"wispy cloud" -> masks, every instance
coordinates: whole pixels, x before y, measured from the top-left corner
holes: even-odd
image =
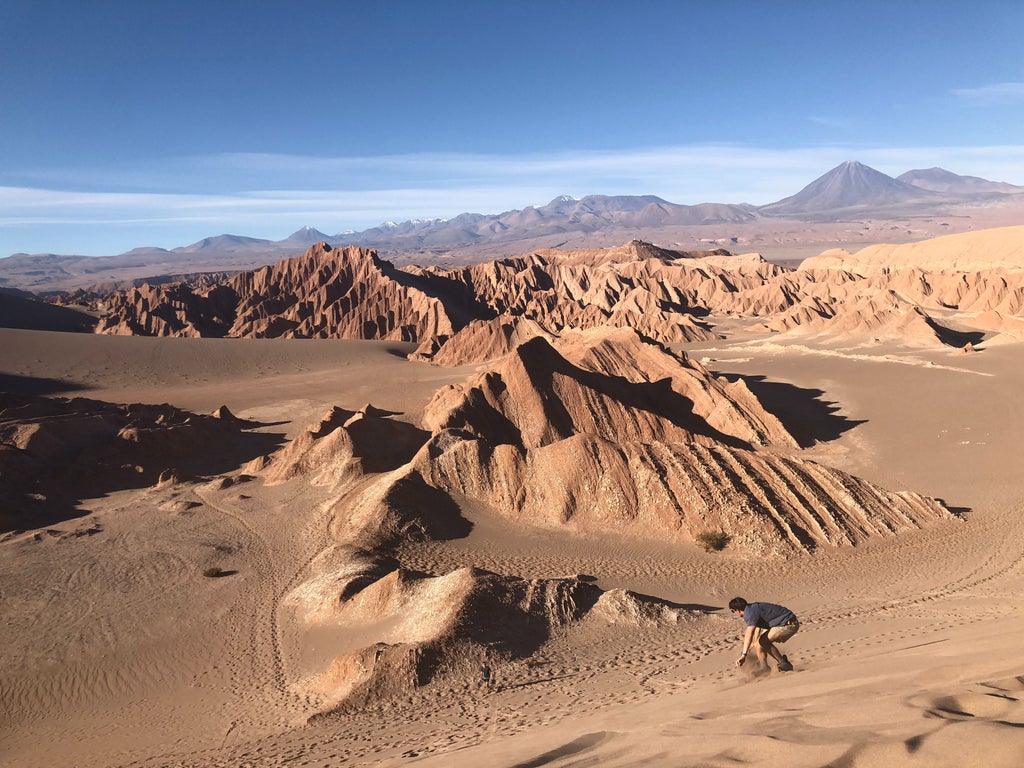
[[[284,154],[223,154],[182,158],[122,168],[51,170],[43,172],[7,170],[0,174],[9,184],[0,188],[0,249],[40,252],[60,247],[45,239],[58,230],[81,241],[78,252],[117,252],[142,243],[174,247],[207,235],[228,232],[278,239],[307,223],[330,234],[350,229],[364,229],[388,219],[445,218],[464,212],[494,213],[545,203],[560,194],[654,194],[676,203],[724,202],[764,204],[790,195],[844,160],[856,159],[893,176],[910,169],[940,166],[957,173],[1024,185],[1024,145],[976,147],[876,147],[837,145],[781,149],[729,144],[707,144],[611,151],[573,151],[519,155],[425,154],[370,157],[319,157]],[[87,247],[102,238],[107,245]]]
[[[976,105],[987,106],[1013,104],[1024,104],[1024,82],[1005,82],[972,88],[956,89],[952,91],[953,95],[960,99]]]
[[[807,118],[809,122],[828,128],[837,129],[844,131],[851,131],[854,127],[853,123],[849,120],[821,115],[812,115]]]

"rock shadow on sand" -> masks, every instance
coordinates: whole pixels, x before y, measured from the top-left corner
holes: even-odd
[[[113,492],[149,488],[171,477],[176,481],[214,476],[235,471],[249,461],[270,452],[283,442],[283,434],[250,431],[264,425],[241,420],[186,412],[169,405],[116,404],[83,398],[54,398],[5,394],[0,395],[0,493],[7,501],[0,513],[0,531],[23,530],[42,527],[89,514],[79,506],[87,499],[102,498]]]
[[[608,740],[613,735],[608,732],[596,732],[581,736],[561,746],[523,762],[516,763],[512,768],[542,768],[557,762],[567,765],[564,761],[570,758],[574,758],[572,765],[582,765],[585,759],[587,764],[591,764],[592,759],[596,765],[597,758],[593,755],[590,759],[580,757],[585,753],[593,751],[596,747]]]
[[[733,448],[750,449],[750,443],[716,429],[696,413],[692,399],[674,389],[670,378],[647,382],[633,382],[624,378],[584,369],[567,360],[543,339],[538,336],[520,347],[537,389],[545,393],[557,391],[553,381],[556,375],[574,381],[581,387],[618,403],[627,412],[646,412],[693,434],[699,434]],[[573,417],[564,403],[553,397],[544,397],[543,403],[548,421],[562,434],[569,435],[577,432]]]
[[[783,382],[770,381],[761,375],[722,374],[731,382],[742,380],[766,410],[779,419],[801,448],[808,448],[818,443],[830,442],[838,439],[842,434],[867,421],[852,419],[839,415],[840,405],[821,399],[825,393],[822,389],[807,389]]]
[[[42,396],[60,393],[86,391],[90,388],[86,385],[64,380],[41,377],[25,376],[0,372],[0,393],[9,393],[19,395],[33,395]]]
[[[975,348],[985,340],[986,333],[979,331],[964,331],[951,328],[947,326],[941,325],[933,320],[929,319],[928,324],[934,331],[939,340],[944,344],[951,347],[959,348],[963,348],[969,345]]]

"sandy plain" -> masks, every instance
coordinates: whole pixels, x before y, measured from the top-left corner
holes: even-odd
[[[497,664],[491,683],[472,679],[435,685],[366,712],[306,719],[319,703],[293,681],[318,674],[339,650],[360,641],[341,632],[297,633],[284,598],[329,541],[317,489],[301,482],[266,487],[236,470],[190,484],[116,490],[81,504],[82,516],[0,540],[0,707],[0,764],[14,766],[534,766],[1018,766],[1024,758],[1024,670],[1019,649],[1024,630],[1020,596],[1024,583],[1024,459],[1017,445],[1023,426],[1024,347],[1009,344],[968,355],[946,350],[781,345],[741,334],[687,349],[718,373],[742,377],[805,446],[805,454],[887,486],[941,497],[963,517],[883,541],[772,560],[611,536],[583,537],[517,528],[486,510],[467,505],[461,511],[474,527],[465,539],[404,544],[397,555],[404,565],[439,574],[469,564],[506,574],[543,577],[588,574],[603,588],[625,587],[694,609],[694,618],[664,629],[581,621],[552,638],[529,660]],[[124,402],[168,403],[201,413],[223,405],[285,441],[334,405],[357,409],[369,402],[416,422],[431,394],[444,383],[464,380],[474,368],[446,369],[403,359],[412,346],[379,342],[150,339],[0,330],[0,370],[6,390]],[[743,627],[722,608],[736,594],[791,606],[804,625],[786,647],[797,671],[756,677],[733,666]],[[211,565],[229,570],[228,578],[203,578]]]

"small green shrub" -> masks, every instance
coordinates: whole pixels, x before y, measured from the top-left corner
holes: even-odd
[[[722,550],[730,543],[731,539],[730,535],[723,530],[706,530],[698,534],[695,538],[696,542],[707,552],[717,552]]]
[[[217,567],[211,567],[206,569],[203,573],[204,576],[210,578],[216,578],[226,574],[221,568]]]

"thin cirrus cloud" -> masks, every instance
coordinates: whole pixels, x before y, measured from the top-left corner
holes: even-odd
[[[131,238],[145,225],[159,225],[162,241],[175,245],[199,234],[230,232],[277,239],[307,223],[328,233],[372,227],[387,219],[448,218],[463,212],[497,213],[530,205],[542,205],[558,195],[617,194],[653,194],[675,203],[723,202],[763,204],[789,196],[843,160],[856,159],[893,176],[914,168],[942,167],[953,172],[1024,184],[1024,146],[960,147],[863,147],[844,145],[791,148],[762,148],[743,145],[711,144],[610,151],[574,151],[517,155],[445,153],[367,157],[320,157],[286,154],[229,153],[150,162],[143,166],[97,169],[81,168],[4,174],[23,182],[0,188],[0,240],[20,241],[16,247],[46,249],[28,242],[44,238],[47,224],[79,227],[82,237],[104,228],[109,239],[118,226],[131,227]]]
[[[500,187],[465,190],[400,189],[343,191],[321,190],[261,190],[230,195],[73,192],[0,186],[0,207],[6,212],[0,218],[0,226],[11,227],[51,224],[55,225],[102,226],[154,223],[164,224],[206,222],[221,228],[242,225],[294,228],[304,222],[333,222],[343,218],[372,225],[393,217],[396,211],[409,211],[409,218],[416,217],[412,212],[449,211],[467,196],[487,208],[500,204],[508,190]]]
[[[500,155],[445,153],[367,157],[320,158],[282,154],[228,154],[216,156],[205,161],[227,173],[296,176],[302,175],[318,179],[330,177],[338,181],[366,181],[382,185],[397,178],[423,180],[442,185],[458,185],[474,179],[543,180],[562,184],[610,179],[632,184],[642,181],[656,181],[661,187],[671,180],[679,187],[680,179],[690,179],[689,185],[706,190],[710,175],[725,169],[758,169],[791,167],[801,155],[808,163],[820,153],[815,150],[762,150],[733,145],[700,146],[648,148],[619,151],[572,151],[519,155]]]
[[[472,205],[479,190],[506,189],[506,207],[546,203],[538,194],[655,194],[677,203],[718,202],[766,203],[794,193],[818,176],[845,160],[855,159],[895,175],[914,168],[940,165],[957,173],[974,175],[1007,174],[1024,183],[1024,168],[1019,147],[868,147],[839,144],[776,150],[727,143],[608,151],[571,151],[527,155],[427,154],[369,157],[316,157],[282,154],[225,154],[196,160],[227,181],[274,181],[277,189],[327,189],[374,192],[396,189],[445,192],[435,200],[458,198],[471,206],[470,210],[490,213],[492,209]]]
[[[1013,104],[1024,104],[1024,82],[1007,82],[993,84],[972,88],[955,89],[951,92],[957,98],[972,104],[986,106]]]

